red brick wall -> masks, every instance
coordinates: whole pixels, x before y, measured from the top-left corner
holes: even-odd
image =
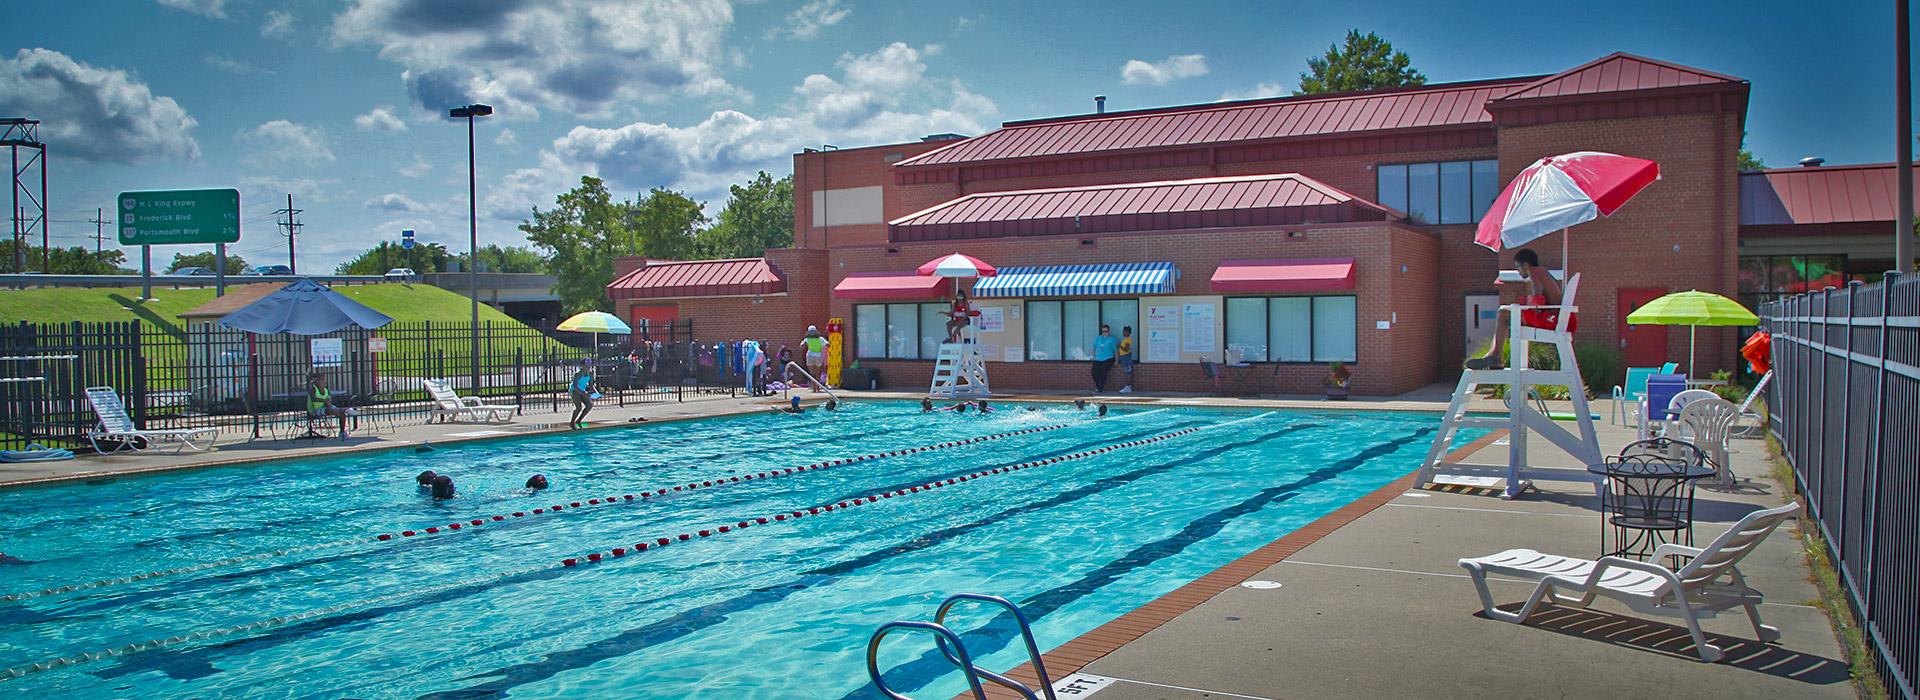
[[[893,187],[892,163],[953,143],[949,141],[917,142],[794,154],[795,189],[795,246],[802,248],[821,248],[845,245],[876,245],[886,242],[885,223],[824,227],[812,227],[812,192],[823,189],[838,189],[873,186]],[[890,220],[919,209],[900,209],[890,189],[883,195],[885,218]]]
[[[692,321],[696,337],[702,341],[729,341],[749,338],[769,340],[775,350],[781,344],[795,345],[803,335],[808,324],[825,327],[830,286],[827,282],[827,252],[822,250],[777,249],[767,251],[767,260],[787,276],[787,294],[758,297],[732,297],[620,300],[615,311],[623,318],[627,318],[633,305],[677,305],[680,319]]]

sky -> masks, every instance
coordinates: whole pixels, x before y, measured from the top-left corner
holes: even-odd
[[[445,118],[447,107],[483,101],[498,111],[475,124],[480,243],[526,244],[516,225],[588,174],[605,177],[617,198],[632,198],[654,186],[683,191],[717,213],[728,188],[762,170],[784,176],[802,147],[890,144],[944,131],[978,136],[1002,121],[1089,112],[1098,93],[1116,110],[1289,93],[1305,63],[1352,28],[1381,33],[1434,82],[1554,73],[1619,50],[1742,77],[1752,82],[1746,145],[1774,168],[1816,155],[1833,164],[1894,161],[1892,2],[1532,2],[1385,0],[1363,3],[1106,1],[1100,3],[885,0],[71,0],[14,4],[0,25],[0,116],[43,120],[53,238],[58,245],[94,245],[94,214],[123,190],[235,187],[242,193],[242,240],[230,248],[254,264],[286,263],[286,244],[273,215],[291,193],[305,225],[297,242],[301,271],[323,271],[407,227],[458,252],[466,247],[468,205],[465,124]],[[211,246],[156,248],[155,265]]]

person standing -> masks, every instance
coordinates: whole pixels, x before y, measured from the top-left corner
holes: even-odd
[[[574,407],[569,423],[570,430],[584,427],[584,419],[593,407],[593,359],[587,358],[582,360],[580,368],[569,383],[568,392]]]
[[[1132,385],[1135,363],[1133,329],[1129,326],[1123,326],[1117,350],[1118,358],[1118,363],[1123,375],[1123,385],[1119,393],[1127,394],[1133,391]]]
[[[826,372],[826,354],[829,343],[820,333],[816,325],[808,325],[806,336],[801,342],[806,366],[811,378],[812,388],[817,393],[823,389],[824,379]]]
[[[1095,391],[1104,394],[1109,375],[1115,363],[1118,345],[1118,341],[1114,338],[1108,325],[1102,323],[1099,327],[1099,335],[1093,340],[1093,357],[1092,372]]]

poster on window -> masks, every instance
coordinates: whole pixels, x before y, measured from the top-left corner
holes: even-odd
[[[974,319],[978,331],[984,333],[999,333],[1005,331],[1005,307],[993,306],[979,308],[980,316]]]
[[[1215,308],[1213,304],[1184,304],[1182,308],[1181,325],[1181,349],[1186,352],[1207,353],[1215,351]]]
[[[1179,306],[1148,306],[1147,328],[1176,329],[1180,326],[1179,313]]]
[[[337,367],[341,365],[344,357],[343,340],[338,338],[312,338],[310,342],[310,350],[313,366],[317,368],[328,367]]]
[[[1146,334],[1145,361],[1171,363],[1179,361],[1180,352],[1179,347],[1179,334],[1177,330],[1157,329],[1149,328]]]

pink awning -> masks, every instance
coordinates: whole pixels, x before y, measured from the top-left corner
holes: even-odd
[[[948,278],[922,276],[913,271],[899,272],[883,272],[851,273],[834,288],[834,295],[839,298],[858,300],[911,301],[934,299],[939,297],[941,289],[949,284]]]
[[[1350,290],[1355,287],[1355,261],[1351,258],[1328,258],[1324,259],[1231,260],[1221,263],[1211,278],[1212,291],[1228,293],[1276,293]]]

